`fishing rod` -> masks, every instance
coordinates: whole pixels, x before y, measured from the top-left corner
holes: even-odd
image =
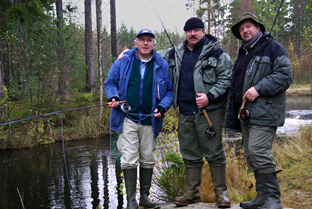
[[[103,106],[110,105],[114,102],[107,102],[109,103],[95,105],[91,106],[89,106],[77,108],[62,110],[54,112],[41,114],[37,115],[35,115],[27,117],[15,119],[1,122],[0,125],[1,126],[6,125],[31,119],[35,118],[40,117],[51,115],[58,114],[71,111],[80,110],[90,108]],[[125,100],[123,101],[117,101],[120,103],[126,103],[127,101]]]
[[[248,119],[250,115],[249,110],[245,109],[245,106],[247,102],[247,98],[245,98],[242,103],[238,117],[239,118],[241,118],[243,120],[248,120]],[[281,2],[276,15],[270,31],[269,34],[271,34],[274,26],[276,22],[276,20],[279,14],[279,12],[282,6],[283,2],[283,0],[281,0]],[[261,56],[259,60],[259,64],[257,66],[256,71],[257,71],[261,62],[264,52],[265,49],[268,44],[268,37],[267,39],[263,49]],[[255,74],[255,73],[252,79],[251,84],[251,86],[254,80]]]
[[[175,53],[177,58],[181,64],[181,68],[182,68],[187,78],[187,79],[192,86],[192,83],[185,69],[182,64],[182,62],[176,50],[166,29],[152,1],[153,0],[150,0],[151,3],[153,7],[156,14],[157,14],[158,18],[160,21],[164,30]],[[207,121],[209,126],[210,127],[206,129],[205,134],[210,137],[217,135],[214,129],[211,121],[205,109],[202,109],[202,110]],[[196,93],[194,89],[195,97],[198,97]]]

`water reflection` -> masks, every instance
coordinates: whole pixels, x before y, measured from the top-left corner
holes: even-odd
[[[102,138],[102,139],[67,142],[65,150],[68,169],[69,181],[68,185],[66,174],[61,143],[46,145],[29,149],[6,151],[0,151],[0,208],[21,208],[21,202],[17,191],[17,187],[21,194],[25,208],[96,208],[99,203],[102,208],[122,208],[123,204],[123,197],[118,188],[122,181],[120,166],[110,152],[110,138]]]
[[[309,96],[287,96],[286,99],[286,110],[312,110],[312,97],[311,95]]]

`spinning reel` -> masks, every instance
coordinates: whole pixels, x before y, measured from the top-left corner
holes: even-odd
[[[246,98],[243,102],[243,104],[242,104],[238,118],[240,118],[245,121],[249,119],[250,114],[248,110],[246,108],[245,110],[245,105],[247,101],[247,100]]]
[[[205,132],[206,136],[211,137],[215,136],[216,134],[216,133],[208,116],[205,110],[203,110],[203,112],[205,116],[209,126],[209,128],[207,128]]]
[[[120,107],[123,112],[128,113],[131,111],[131,106],[127,103],[122,103]]]

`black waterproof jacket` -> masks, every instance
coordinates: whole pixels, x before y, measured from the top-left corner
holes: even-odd
[[[285,113],[286,91],[292,82],[291,65],[286,51],[281,44],[273,39],[268,33],[264,33],[258,42],[252,48],[247,50],[243,46],[239,50],[239,54],[232,71],[232,82],[230,92],[230,103],[226,120],[226,127],[235,130],[240,131],[240,123],[238,116],[242,100],[238,103],[234,101],[235,96],[239,92],[235,92],[235,82],[240,82],[243,87],[242,97],[250,87],[254,87],[260,95],[254,102],[247,102],[245,108],[249,111],[250,115],[248,123],[261,126],[283,126],[285,119]],[[245,64],[238,66],[246,66],[245,73],[244,79],[240,81],[235,80],[235,75],[239,70],[237,64],[247,56],[249,52],[254,53],[251,59],[247,59]]]

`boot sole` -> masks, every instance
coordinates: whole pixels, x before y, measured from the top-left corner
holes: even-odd
[[[231,208],[231,203],[229,202],[221,202],[217,203],[218,208]]]
[[[231,206],[229,205],[218,205],[218,208],[231,208]]]
[[[178,206],[187,206],[187,205],[196,203],[201,202],[201,199],[197,199],[199,200],[194,200],[187,202],[183,203],[179,202],[172,202]]]
[[[244,203],[246,204],[240,203],[240,205],[239,206],[244,209],[259,209],[257,208],[262,207],[265,203],[265,202],[261,204],[254,204],[250,203],[252,204],[248,204]]]

